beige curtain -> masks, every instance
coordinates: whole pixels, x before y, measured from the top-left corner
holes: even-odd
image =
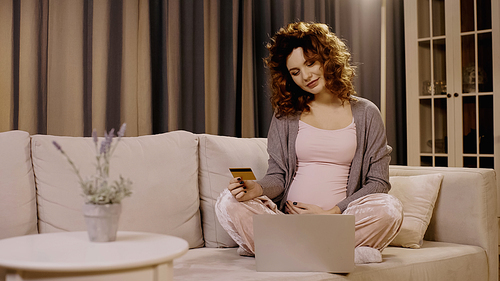
[[[233,52],[231,57],[233,66],[232,71],[234,75],[230,79],[237,80],[237,72],[238,34],[238,25],[240,21],[243,26],[242,60],[241,62],[242,66],[241,113],[241,129],[242,137],[255,137],[254,96],[254,73],[252,9],[252,1],[244,1],[232,0],[232,21],[230,25],[232,34],[232,42],[227,43],[232,45]],[[204,44],[205,50],[205,124],[206,132],[210,134],[219,134],[219,120],[220,116],[219,111],[224,109],[219,108],[219,77],[220,73],[219,56],[224,54],[219,53],[220,32],[227,32],[220,29],[221,24],[220,19],[220,6],[221,4],[219,0],[204,0],[204,36],[205,40]],[[235,88],[231,90],[237,92],[236,83],[234,83]],[[241,7],[243,11],[243,15],[238,12]]]
[[[0,3],[0,132],[7,131],[12,129],[11,122],[13,118],[13,109],[14,105],[12,93],[13,91],[12,78],[13,80],[12,69],[13,60],[12,57],[12,30],[13,26],[12,23],[13,19],[12,8],[12,1],[1,0]]]
[[[124,1],[108,0],[91,1],[87,0],[26,0],[20,1],[0,0],[0,131],[17,129],[27,131],[32,134],[41,133],[46,134],[76,136],[90,135],[92,129],[96,128],[101,135],[112,127],[117,128],[123,122],[127,123],[127,136],[137,136],[151,133],[151,102],[149,24],[149,9],[148,0],[128,0]]]

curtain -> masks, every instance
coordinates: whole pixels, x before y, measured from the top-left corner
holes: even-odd
[[[272,112],[269,100],[270,92],[268,73],[263,61],[267,54],[266,44],[278,29],[292,21],[313,21],[327,23],[339,37],[345,40],[352,52],[353,62],[359,67],[355,85],[358,95],[368,98],[380,107],[380,49],[381,1],[365,0],[342,1],[338,0],[206,0],[202,1],[152,0],[151,5],[152,45],[153,79],[153,132],[158,133],[180,129],[194,132],[243,137],[266,137]],[[394,150],[392,163],[406,163],[406,140],[404,72],[404,49],[402,9],[402,1],[388,1],[388,34],[387,125],[388,141]]]
[[[1,101],[0,120],[0,131],[13,130],[23,130],[32,133],[77,136],[89,136],[95,127],[101,135],[106,130],[119,127],[123,122],[127,123],[127,135],[147,134],[151,132],[151,112],[149,23],[148,0],[95,0],[0,0],[0,97]]]
[[[375,103],[380,108],[380,96],[381,30],[381,0],[355,0],[345,1],[337,0],[336,5],[336,11],[335,18],[337,34],[345,40],[352,53],[352,59],[359,69],[355,80],[355,88],[358,95],[367,98]],[[386,54],[387,59],[386,88],[386,128],[388,143],[393,149],[391,163],[405,165],[407,161],[406,114],[406,101],[404,47],[404,16],[403,1],[387,1],[386,13],[387,17],[386,43],[387,47]]]
[[[157,47],[152,47],[153,74],[152,79],[153,97],[153,133],[182,129],[198,133],[206,133],[242,137],[266,137],[272,114],[269,98],[268,74],[264,65],[263,58],[267,56],[266,44],[277,30],[288,22],[300,20],[324,22],[333,25],[333,1],[323,0],[278,0],[274,1],[262,0],[215,0],[193,1],[169,0],[151,0],[150,4],[151,20],[151,39]]]
[[[357,93],[380,106],[380,0],[111,0],[0,0],[0,131],[20,129],[33,133],[78,136],[89,136],[94,127],[99,133],[127,122],[127,137],[178,130],[241,137],[266,137],[272,115],[270,98],[269,76],[263,60],[268,54],[266,45],[277,30],[291,21],[313,21],[326,23],[350,47],[353,62],[358,66],[358,76],[354,82]],[[401,1],[387,1],[387,126],[388,142],[394,149],[392,163],[406,164],[406,138],[404,70],[403,5]]]

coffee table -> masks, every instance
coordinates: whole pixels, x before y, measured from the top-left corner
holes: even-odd
[[[7,269],[6,281],[38,280],[71,281],[112,281],[139,280],[156,281],[173,280],[173,260],[185,254],[188,250],[188,243],[181,238],[165,235],[137,232],[126,232],[118,231],[116,241],[103,243],[90,242],[87,232],[67,232],[27,235],[0,240],[0,266]]]

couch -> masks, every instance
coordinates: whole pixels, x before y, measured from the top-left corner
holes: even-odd
[[[231,177],[228,167],[252,167],[258,179],[266,173],[267,165],[266,138],[238,138],[176,131],[157,135],[123,138],[111,161],[111,178],[121,174],[133,181],[133,195],[122,202],[123,207],[118,230],[153,232],[181,237],[189,243],[190,250],[174,262],[174,280],[455,280],[498,280],[498,233],[496,206],[496,186],[495,171],[487,169],[446,168],[390,166],[390,177],[410,176],[439,173],[443,175],[438,195],[432,210],[422,246],[418,249],[390,246],[384,250],[382,263],[356,265],[355,270],[349,274],[336,274],[316,272],[255,272],[255,258],[238,256],[234,242],[221,227],[214,212],[215,201]],[[94,146],[91,138],[33,135],[20,131],[0,132],[0,239],[22,235],[66,231],[81,231],[86,229],[81,209],[84,202],[76,178],[65,159],[53,146],[52,141],[56,140],[73,160],[83,175],[91,175]],[[5,279],[5,269],[0,269],[0,280]]]

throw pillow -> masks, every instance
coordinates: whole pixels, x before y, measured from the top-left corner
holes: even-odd
[[[404,215],[402,226],[400,232],[391,243],[392,246],[399,246],[416,249],[420,248],[423,242],[423,238],[431,219],[435,203],[438,195],[442,180],[444,176],[441,174],[425,174],[427,175],[405,176],[394,176],[390,177],[390,181],[392,188],[388,193],[398,198],[402,202]]]

